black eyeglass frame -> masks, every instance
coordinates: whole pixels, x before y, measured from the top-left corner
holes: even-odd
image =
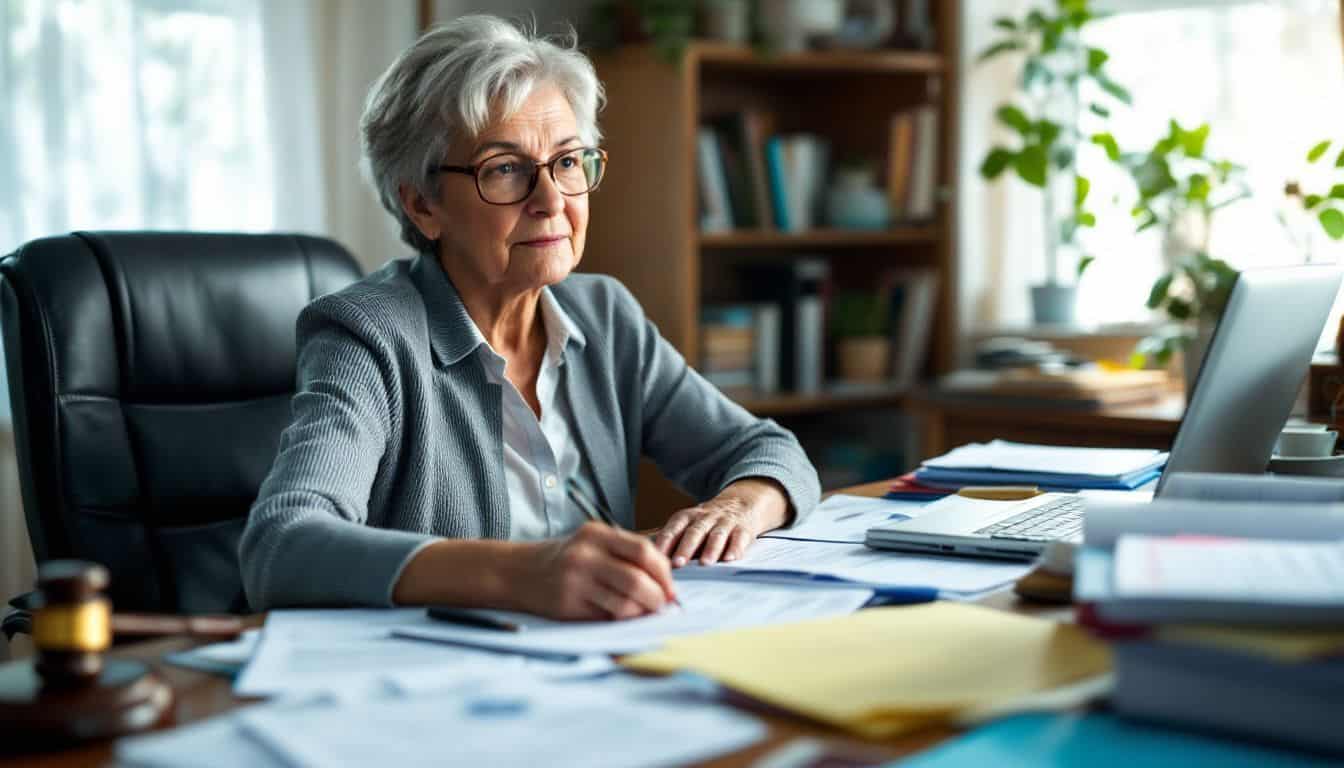
[[[600,147],[578,147],[563,152],[544,162],[538,162],[514,152],[503,152],[492,155],[473,165],[463,166],[441,164],[432,169],[438,172],[459,173],[473,177],[478,195],[483,202],[493,205],[514,205],[528,199],[535,190],[543,167],[549,172],[560,193],[567,196],[578,196],[595,191],[605,177],[605,170],[608,160],[608,153]],[[495,202],[486,198],[480,186],[479,169],[491,161],[504,156],[516,156],[523,157],[533,163],[533,171],[525,194],[517,200],[510,202]],[[600,155],[603,172],[597,183],[582,192],[569,193],[561,190],[555,177],[554,164],[558,161],[573,154],[587,151],[596,151]]]

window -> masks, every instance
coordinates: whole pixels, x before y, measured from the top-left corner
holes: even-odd
[[[1308,180],[1305,152],[1320,139],[1340,139],[1339,127],[1344,125],[1344,70],[1338,0],[1264,0],[1256,2],[1155,2],[1151,0],[1112,0],[1116,15],[1098,23],[1087,41],[1111,53],[1111,74],[1133,92],[1133,108],[1115,110],[1108,125],[1125,149],[1145,150],[1166,133],[1169,117],[1188,127],[1210,123],[1209,152],[1245,166],[1253,197],[1216,213],[1210,239],[1210,253],[1240,268],[1301,263],[1310,255],[1317,261],[1335,261],[1341,250],[1283,194],[1287,180]],[[1080,153],[1080,171],[1093,180],[1092,198],[1101,208],[1097,230],[1088,234],[1088,243],[1098,258],[1079,287],[1079,319],[1093,323],[1147,319],[1144,300],[1162,265],[1162,238],[1156,228],[1136,236],[1128,210],[1134,198],[1132,181],[1097,153]]]
[[[83,228],[261,230],[273,226],[273,177],[265,107],[261,33],[257,0],[0,0],[0,115],[0,209],[0,254],[32,238]]]

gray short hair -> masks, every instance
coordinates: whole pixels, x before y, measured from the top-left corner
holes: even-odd
[[[467,15],[431,29],[401,54],[371,89],[360,121],[365,175],[374,186],[383,206],[399,221],[402,239],[421,253],[434,253],[436,245],[422,234],[402,209],[398,187],[408,183],[432,200],[436,195],[432,169],[444,160],[450,142],[475,136],[485,129],[489,121],[515,112],[539,84],[552,83],[560,88],[577,117],[580,140],[594,146],[602,139],[595,117],[605,97],[590,60],[578,50],[574,30],[560,37],[539,37],[533,29],[490,15]]]

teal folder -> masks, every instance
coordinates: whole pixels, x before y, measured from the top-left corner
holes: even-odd
[[[1018,715],[996,721],[896,764],[904,768],[966,768],[988,766],[999,768],[1057,768],[1080,766],[1091,768],[1255,768],[1311,768],[1342,765],[1339,759],[1224,739],[1126,721],[1109,714],[1034,714]]]

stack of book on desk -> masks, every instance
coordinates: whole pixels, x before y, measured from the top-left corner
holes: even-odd
[[[1033,445],[996,440],[989,443],[968,444],[937,458],[925,461],[914,474],[913,480],[923,487],[956,490],[966,486],[1003,485],[1033,485],[1045,490],[1075,491],[1084,489],[1132,490],[1157,479],[1169,454],[1154,450],[1085,448]]]
[[[1106,370],[1095,367],[1044,370],[1032,368],[1018,368],[1003,370],[968,370],[955,372],[944,377],[938,383],[937,394],[945,398],[1001,401],[1010,405],[1093,409],[1146,403],[1159,400],[1171,390],[1166,372],[1161,370]]]
[[[1339,713],[1344,711],[1344,485],[1279,478],[1229,478],[1177,475],[1159,500],[1147,505],[1094,503],[1088,507],[1084,545],[1078,556],[1074,590],[1081,621],[1113,642],[1117,683],[1111,701],[1116,712],[1127,716],[1344,754],[1344,736]]]

